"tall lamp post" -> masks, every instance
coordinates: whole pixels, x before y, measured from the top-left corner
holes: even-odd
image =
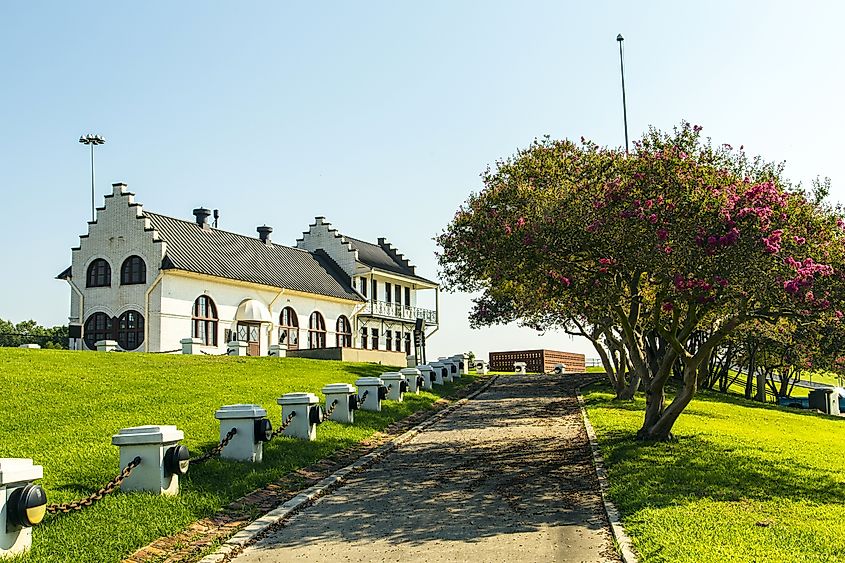
[[[105,141],[103,137],[99,135],[88,134],[79,138],[79,143],[90,146],[91,162],[91,205],[92,221],[96,221],[95,214],[95,180],[94,157],[94,147],[97,145],[101,145],[105,143]]]
[[[624,131],[625,137],[625,143],[626,155],[629,151],[629,146],[627,122],[626,95],[625,92],[624,69],[623,48],[624,37],[619,33],[616,38],[619,46],[622,92],[623,108]]]

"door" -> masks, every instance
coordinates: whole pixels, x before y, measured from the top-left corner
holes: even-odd
[[[260,345],[259,343],[260,323],[252,323],[240,322],[238,325],[238,340],[248,344],[247,355],[252,356],[260,356]]]

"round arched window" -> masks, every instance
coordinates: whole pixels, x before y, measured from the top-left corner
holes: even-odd
[[[98,312],[89,316],[85,323],[85,328],[84,341],[87,347],[92,350],[96,350],[96,342],[103,340],[108,340],[113,338],[113,328],[112,317],[102,312]]]
[[[318,311],[314,311],[309,318],[309,348],[326,348],[326,331],[324,318]]]
[[[138,284],[142,284],[146,282],[146,270],[145,263],[140,256],[131,256],[125,260],[121,268],[121,285]]]
[[[193,308],[192,319],[192,337],[200,339],[203,345],[210,346],[217,346],[218,338],[218,317],[215,304],[211,298],[203,294],[195,300]]]
[[[99,258],[93,261],[89,266],[87,272],[87,276],[86,287],[107,287],[111,285],[111,271],[109,263],[104,259]]]
[[[279,325],[279,344],[286,345],[288,349],[298,349],[298,339],[299,331],[297,314],[292,307],[285,307],[280,314]]]
[[[337,319],[336,332],[337,347],[352,347],[352,331],[350,322],[347,317],[342,315]]]
[[[144,317],[138,311],[127,311],[118,318],[117,329],[117,342],[121,348],[128,351],[137,349],[144,341]]]

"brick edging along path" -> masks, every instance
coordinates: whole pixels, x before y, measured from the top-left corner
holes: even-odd
[[[211,516],[197,521],[175,535],[160,538],[124,559],[124,563],[184,563],[195,561],[212,546],[223,542],[223,547],[202,561],[221,561],[248,543],[256,539],[261,531],[275,522],[306,506],[323,494],[338,486],[348,474],[358,471],[373,463],[400,444],[409,439],[491,385],[497,376],[489,377],[477,376],[474,382],[458,390],[452,401],[442,398],[435,401],[431,410],[421,410],[391,424],[382,432],[377,432],[368,439],[291,473],[238,499]],[[252,523],[256,512],[266,515]]]

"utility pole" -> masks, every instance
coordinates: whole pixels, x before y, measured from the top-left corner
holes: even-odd
[[[80,136],[79,143],[90,146],[91,164],[91,206],[92,222],[96,220],[95,213],[95,178],[94,155],[94,147],[105,143],[104,137],[98,135],[89,134],[85,136]]]
[[[625,144],[626,156],[629,152],[629,145],[627,121],[626,96],[625,88],[624,71],[623,46],[624,39],[622,35],[618,34],[616,39],[619,44],[620,65],[621,75],[623,110]]]

